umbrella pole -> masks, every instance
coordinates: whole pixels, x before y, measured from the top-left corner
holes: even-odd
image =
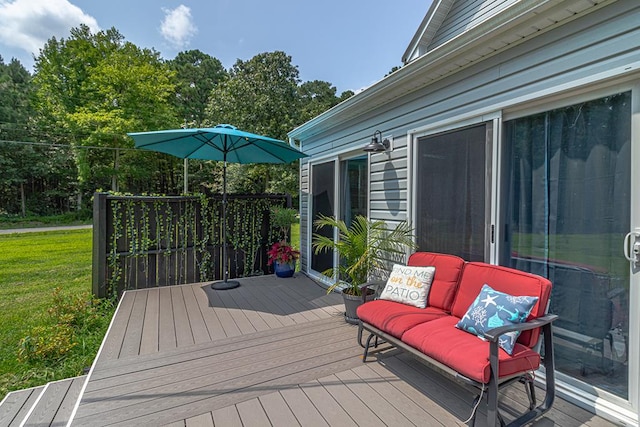
[[[216,282],[211,285],[211,288],[215,290],[224,290],[236,288],[240,285],[238,281],[228,281],[227,256],[227,196],[226,173],[227,166],[226,155],[226,150],[224,154],[223,173],[223,199],[222,203],[223,217],[223,224],[222,231],[223,239],[222,258],[223,276],[224,278],[222,282]]]

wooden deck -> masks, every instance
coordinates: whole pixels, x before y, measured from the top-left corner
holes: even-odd
[[[462,425],[471,412],[473,394],[467,389],[431,370],[413,358],[394,349],[377,352],[369,363],[362,364],[361,349],[356,342],[357,327],[346,324],[341,316],[342,302],[338,295],[326,295],[324,289],[299,273],[293,279],[281,279],[271,276],[242,279],[240,288],[224,291],[213,291],[205,284],[198,284],[128,292],[124,296],[96,361],[89,375],[72,422],[72,426],[129,425],[214,426],[328,426],[439,426]],[[533,425],[584,426],[613,426],[609,422],[558,398],[552,411]],[[511,418],[512,409],[520,410],[527,397],[518,387],[510,387],[501,398],[505,418]]]

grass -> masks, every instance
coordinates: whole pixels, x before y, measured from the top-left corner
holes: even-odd
[[[91,224],[91,212],[82,211],[58,215],[44,216],[28,216],[24,217],[16,215],[0,215],[0,230],[8,229],[31,228],[39,227],[81,225]]]
[[[290,238],[291,244],[295,249],[299,250],[300,248],[300,225],[301,224],[297,223],[291,226],[291,234]]]
[[[290,240],[291,244],[296,250],[300,250],[300,223],[296,223],[291,226],[291,233]],[[300,262],[296,262],[296,271],[300,271]]]
[[[31,358],[20,361],[18,357],[22,338],[44,333],[43,341],[49,343],[52,338],[47,333],[54,335],[62,330],[59,318],[47,311],[54,306],[60,315],[60,307],[73,312],[75,323],[89,325],[78,320],[76,314],[93,308],[90,303],[91,280],[92,230],[84,230],[40,232],[0,235],[0,319],[0,397],[12,390],[43,384],[49,381],[80,375],[85,367],[90,366],[104,335],[114,309],[112,304],[102,304],[92,311],[93,320],[89,329],[80,325],[72,338],[73,349],[63,357]],[[65,320],[71,316],[66,312]],[[60,292],[55,294],[56,287]]]

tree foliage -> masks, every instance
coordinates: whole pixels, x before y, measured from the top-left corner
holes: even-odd
[[[219,60],[198,50],[189,50],[177,54],[176,58],[168,62],[170,68],[175,71],[177,80],[174,101],[178,117],[183,120],[187,127],[201,127],[205,117],[205,112],[211,92],[219,83],[227,78],[227,73]]]
[[[178,195],[182,190],[183,160],[163,154],[133,149],[133,142],[126,134],[130,132],[176,128],[181,126],[200,127],[228,123],[244,130],[284,140],[288,132],[352,95],[350,91],[337,96],[335,87],[324,81],[300,82],[298,67],[292,64],[291,57],[280,51],[261,53],[248,60],[239,60],[227,71],[219,60],[198,50],[181,51],[174,59],[164,60],[157,51],[138,47],[113,28],[93,33],[85,24],[71,30],[69,38],[50,38],[36,56],[33,76],[15,59],[6,65],[0,56],[0,167],[4,173],[0,177],[0,213],[60,213],[87,205],[93,192],[102,188],[134,193],[150,192]],[[298,194],[298,164],[284,165],[230,165],[228,171],[228,190],[232,193],[258,193],[265,192]],[[190,190],[222,192],[221,166],[218,162],[189,161]]]
[[[28,211],[40,214],[57,213],[69,208],[68,194],[73,191],[74,184],[66,172],[69,167],[68,156],[59,149],[41,146],[35,146],[18,143],[33,140],[30,122],[32,115],[30,100],[32,91],[31,76],[18,60],[12,59],[9,64],[5,64],[0,56],[0,171],[0,213],[20,213],[24,216]],[[35,190],[39,190],[39,197],[27,197]]]
[[[285,140],[289,131],[336,104],[342,100],[335,95],[336,90],[329,82],[316,81],[300,84],[298,67],[291,63],[291,57],[280,51],[258,54],[248,61],[238,60],[229,73],[229,79],[219,84],[212,92],[207,111],[207,122],[211,125],[222,123],[232,124],[244,130]],[[296,195],[298,191],[298,161],[291,164],[279,165],[256,164],[246,165],[230,165],[228,178],[230,191],[243,193],[280,192]],[[343,95],[347,97],[352,94],[348,92]]]
[[[179,123],[170,102],[175,93],[174,75],[155,50],[139,48],[128,41],[114,28],[94,34],[85,25],[72,29],[70,39],[50,39],[37,57],[35,67],[35,107],[38,113],[39,127],[56,131],[49,136],[50,140],[80,147],[74,153],[81,189],[90,195],[96,188],[111,188],[116,191],[125,188],[129,191],[151,191],[159,188],[155,183],[156,171],[167,161],[166,156],[135,151],[127,132],[177,127]],[[111,148],[86,150],[81,147],[100,147]],[[167,190],[169,185],[163,185],[159,190]]]

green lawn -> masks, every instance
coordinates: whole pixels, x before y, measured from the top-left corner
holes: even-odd
[[[0,235],[0,399],[9,391],[41,384],[50,381],[82,374],[83,368],[90,366],[100,344],[113,312],[113,304],[102,303],[94,309],[90,303],[91,280],[92,230],[80,230]],[[61,318],[74,327],[72,350],[64,356],[40,360],[36,358],[19,361],[18,356],[22,338],[28,336],[37,337],[39,333],[43,337],[42,342],[51,343],[53,337],[65,328],[59,326]],[[48,310],[53,307],[58,307],[58,317],[53,316]],[[60,295],[56,301],[54,294],[55,288],[60,288]],[[60,317],[61,309],[67,317]],[[81,295],[83,300],[76,300]],[[90,317],[90,322],[84,322]]]
[[[299,250],[300,242],[300,225],[301,224],[297,223],[291,226],[291,238],[290,236],[291,245],[295,248]]]
[[[300,225],[301,224],[297,223],[291,226],[291,233],[290,242],[293,247],[298,250],[300,249]],[[300,262],[296,262],[296,271],[300,271]]]
[[[43,216],[35,216],[35,215],[24,217],[16,215],[0,215],[0,230],[42,227],[51,227],[61,225],[65,225],[69,226],[76,225],[84,225],[91,224],[92,220],[91,216],[91,212],[81,211],[79,212],[73,212],[59,215]]]

